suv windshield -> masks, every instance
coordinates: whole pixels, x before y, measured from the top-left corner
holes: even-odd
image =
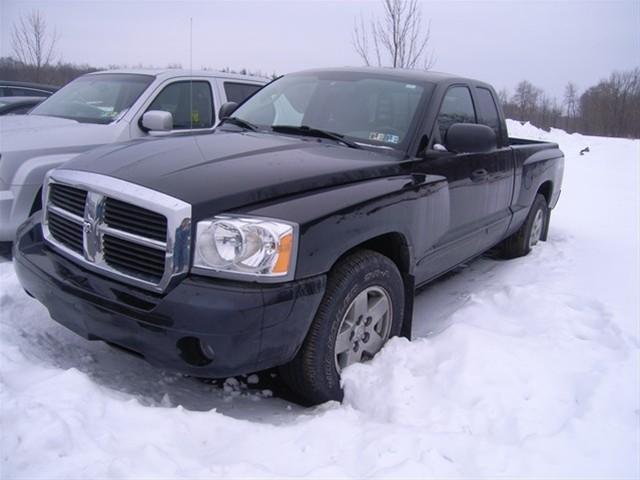
[[[83,76],[70,83],[47,99],[33,110],[31,114],[66,118],[86,123],[108,124],[115,120],[129,108],[150,84],[154,77],[148,75],[126,74],[117,74],[99,74]]]
[[[235,111],[232,116],[261,128],[302,127],[321,130],[343,136],[356,142],[372,145],[400,148],[408,138],[416,111],[429,99],[433,85],[423,82],[406,81],[385,74],[342,72],[311,72],[284,76],[263,88]]]

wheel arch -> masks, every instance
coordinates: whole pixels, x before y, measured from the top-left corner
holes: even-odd
[[[37,192],[33,201],[32,204],[29,214],[29,216],[33,215],[33,214],[42,209],[42,187],[40,187]]]
[[[537,191],[537,193],[542,194],[545,198],[547,202],[547,205],[550,205],[552,197],[553,191],[553,182],[550,180],[545,180],[539,187]]]
[[[548,207],[550,206],[552,198],[553,190],[553,183],[550,179],[541,184],[537,191],[537,194],[541,194],[545,199]],[[541,239],[546,242],[549,230],[551,209],[547,208],[547,218],[545,219],[544,228],[542,232]]]
[[[341,261],[346,257],[359,250],[371,250],[387,257],[397,266],[403,280],[405,302],[404,309],[403,321],[401,329],[401,336],[411,339],[411,334],[415,288],[415,280],[412,267],[413,264],[411,247],[405,235],[399,232],[389,232],[371,238],[356,245],[351,247],[340,255],[333,264],[331,270]]]

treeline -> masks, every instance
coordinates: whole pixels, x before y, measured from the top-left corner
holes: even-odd
[[[574,83],[567,84],[562,101],[550,97],[541,89],[526,81],[519,82],[512,96],[504,89],[499,94],[506,117],[520,121],[527,121],[539,127],[546,129],[553,127],[589,135],[636,138],[640,138],[640,67],[632,70],[612,73],[609,78],[601,80],[598,84],[587,89],[580,95]]]
[[[97,68],[86,65],[79,65],[68,63],[47,64],[39,66],[26,64],[11,57],[0,57],[0,79],[5,80],[9,80],[40,83],[58,86],[61,86],[80,76],[90,72],[97,71]]]
[[[58,86],[61,86],[84,74],[100,70],[111,70],[123,68],[159,68],[153,66],[140,64],[132,66],[126,65],[109,65],[104,68],[98,68],[87,65],[79,65],[68,63],[49,64],[38,67],[20,62],[12,57],[0,57],[0,79],[40,83]],[[244,68],[238,71],[225,67],[219,71],[268,78],[276,78],[276,74],[265,74],[260,71],[253,71]],[[172,69],[183,69],[182,64],[168,64],[165,68]],[[210,68],[202,68],[206,71]]]

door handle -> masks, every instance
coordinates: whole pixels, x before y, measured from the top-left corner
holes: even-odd
[[[480,169],[476,170],[471,173],[471,177],[472,181],[476,182],[484,180],[488,177],[488,171],[485,169]]]

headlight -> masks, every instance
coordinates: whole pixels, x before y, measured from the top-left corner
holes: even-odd
[[[267,278],[275,277],[279,279],[292,277],[295,264],[297,224],[271,219],[247,217],[219,216],[210,220],[197,222],[194,264],[194,271],[207,274],[218,272],[225,276],[248,275]]]

